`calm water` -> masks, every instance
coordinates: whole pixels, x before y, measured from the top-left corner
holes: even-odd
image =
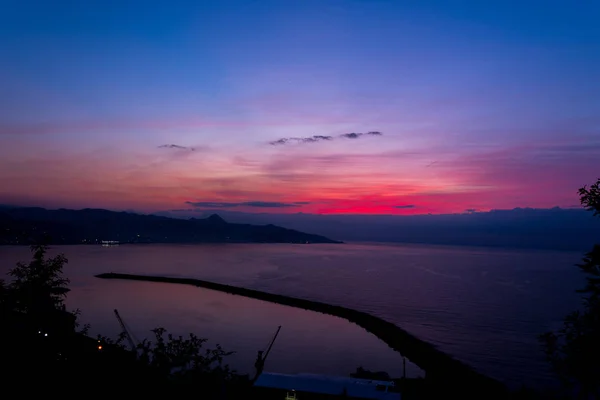
[[[582,255],[578,253],[455,247],[445,246],[349,244],[341,245],[266,245],[145,245],[104,248],[99,246],[62,246],[52,250],[65,253],[70,260],[66,272],[72,281],[68,305],[83,310],[82,319],[92,324],[92,332],[114,335],[120,330],[112,310],[116,307],[138,338],[146,337],[151,328],[161,325],[178,334],[190,332],[218,341],[227,349],[238,351],[230,361],[239,371],[250,372],[257,349],[263,349],[278,325],[284,325],[265,369],[283,372],[309,372],[347,375],[360,365],[370,369],[385,370],[399,376],[402,372],[402,358],[373,336],[356,326],[338,318],[183,285],[99,280],[92,275],[103,272],[121,272],[192,277],[336,304],[365,311],[389,320],[485,373],[515,385],[522,383],[538,385],[547,381],[547,369],[536,338],[538,334],[559,325],[563,316],[579,304],[574,290],[582,285],[583,278],[574,265]],[[28,249],[23,247],[0,247],[1,268],[7,271],[17,260],[29,260]],[[416,367],[409,365],[409,376],[420,373]]]

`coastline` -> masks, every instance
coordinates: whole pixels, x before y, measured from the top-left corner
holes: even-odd
[[[184,241],[167,241],[145,242],[134,242],[126,241],[108,245],[103,247],[110,247],[128,245],[155,245],[159,244],[174,245],[192,245],[237,244],[284,244],[307,245],[338,244],[347,244],[347,242],[341,241],[336,241],[332,240],[328,242],[295,242],[273,241],[231,241],[200,241],[196,242],[192,241],[188,242]],[[63,242],[61,243],[51,243],[50,246],[104,246],[101,242],[96,243],[88,242]],[[28,247],[36,243],[0,243],[0,247],[5,246]]]

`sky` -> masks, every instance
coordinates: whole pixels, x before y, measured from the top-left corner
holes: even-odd
[[[577,189],[600,178],[600,1],[359,0],[65,1],[2,0],[0,30],[0,203],[55,208],[102,208],[143,212],[216,209],[244,212],[340,214],[443,214],[523,207],[544,208],[577,206]]]

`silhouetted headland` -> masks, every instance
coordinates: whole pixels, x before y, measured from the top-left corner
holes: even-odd
[[[342,243],[323,236],[306,233],[273,225],[257,225],[229,223],[216,214],[204,219],[191,218],[187,220],[156,216],[96,209],[70,210],[66,209],[50,210],[42,208],[0,208],[0,244],[29,244],[39,242],[41,237],[49,237],[52,244],[99,244],[105,241],[115,241],[121,243],[303,243]]]
[[[444,388],[450,393],[460,393],[466,396],[482,394],[487,398],[503,398],[507,392],[507,388],[501,383],[477,372],[465,364],[438,350],[434,346],[419,339],[393,324],[382,319],[363,312],[339,306],[297,298],[196,279],[112,273],[104,273],[95,277],[106,279],[120,279],[167,283],[186,284],[266,301],[327,314],[345,319],[360,326],[386,343],[393,349],[401,353],[426,372],[426,378],[440,388]]]

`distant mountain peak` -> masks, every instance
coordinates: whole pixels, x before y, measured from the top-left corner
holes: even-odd
[[[209,221],[213,223],[219,223],[223,224],[227,223],[224,219],[217,214],[212,214],[206,219]]]
[[[71,210],[66,209],[50,210],[39,208],[7,208],[0,210],[0,244],[26,244],[35,243],[40,240],[47,240],[47,236],[52,239],[52,244],[99,244],[105,240],[126,243],[339,243],[325,237],[273,226],[269,227],[257,225],[228,223],[216,213],[207,218],[186,220],[150,215],[146,215],[97,209]]]

